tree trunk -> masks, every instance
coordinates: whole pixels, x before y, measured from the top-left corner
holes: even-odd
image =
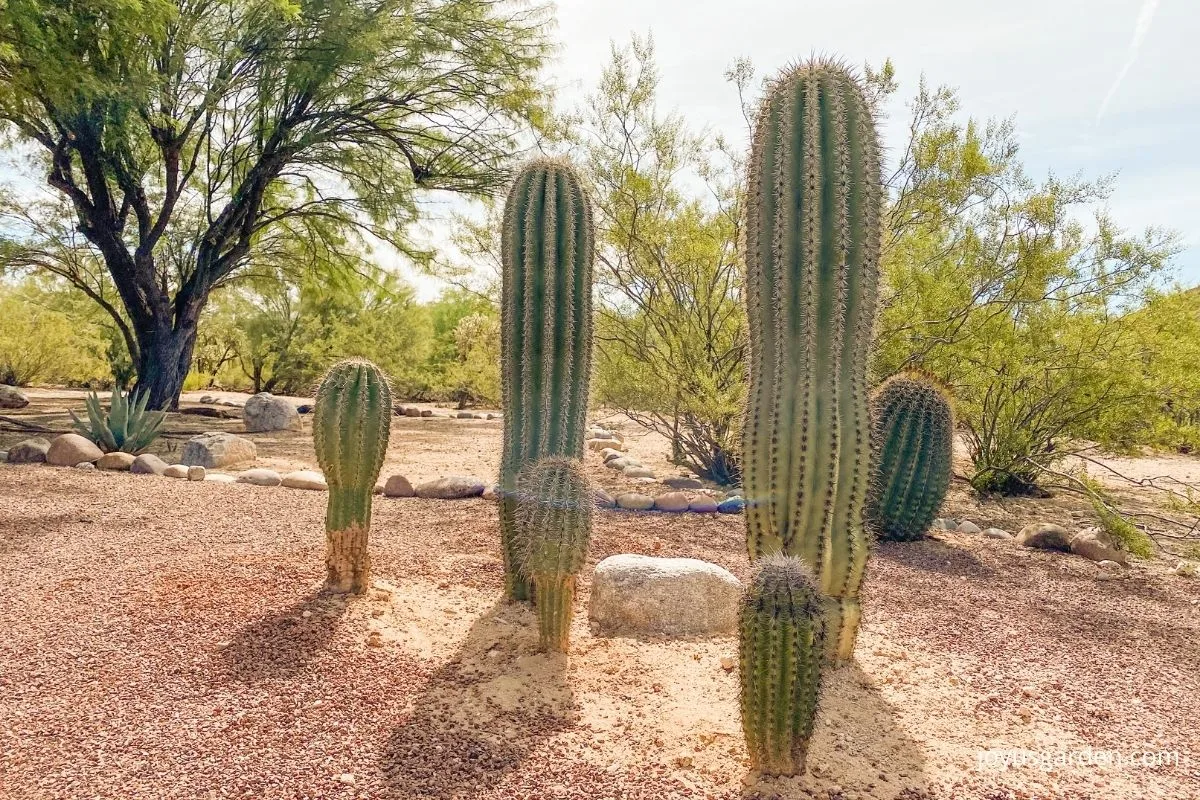
[[[147,407],[151,409],[177,410],[181,392],[190,367],[197,334],[196,320],[181,320],[177,326],[156,325],[148,329],[137,329],[137,335],[140,352],[137,368],[137,379],[135,390],[139,395],[149,391],[150,398]]]

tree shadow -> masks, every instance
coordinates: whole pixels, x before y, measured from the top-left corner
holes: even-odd
[[[926,538],[913,542],[880,542],[875,545],[874,556],[908,568],[951,576],[957,576],[980,580],[988,580],[997,576],[996,570],[982,562],[972,551],[958,547],[952,543],[934,538]]]
[[[812,797],[841,796],[841,791],[914,799],[927,796],[928,788],[923,749],[901,728],[894,708],[880,694],[872,679],[864,673],[855,661],[837,668],[828,669],[823,681],[816,728],[810,744],[806,774],[788,778],[766,777],[750,772],[744,782],[743,799],[748,800],[807,800]]]
[[[417,699],[406,720],[392,732],[381,761],[388,797],[473,797],[519,767],[526,756],[555,732],[571,727],[577,718],[576,703],[566,678],[567,656],[537,652],[536,620],[528,606],[500,601],[473,624],[460,650],[432,676],[422,696]]]
[[[319,653],[325,650],[340,628],[346,601],[344,596],[316,590],[286,608],[269,612],[240,630],[219,656],[232,680],[250,683],[295,676],[303,672]]]

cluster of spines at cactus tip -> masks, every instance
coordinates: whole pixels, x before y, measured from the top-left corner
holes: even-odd
[[[504,431],[500,476],[500,521],[507,596],[519,600],[530,599],[528,577],[521,573],[515,547],[517,474],[526,466],[548,455],[582,459],[591,373],[593,264],[595,239],[591,205],[579,176],[567,161],[559,159],[534,159],[517,176],[507,198],[502,233],[502,330],[501,361]]]
[[[877,293],[882,191],[877,139],[872,110],[856,77],[841,64],[819,59],[784,71],[767,93],[757,119],[748,170],[746,210],[746,289],[750,350],[750,387],[743,433],[743,480],[747,495],[747,542],[751,558],[780,551],[803,559],[812,566],[820,592],[827,597],[828,642],[833,658],[849,658],[859,617],[858,594],[869,552],[862,514],[870,479],[871,432],[868,412],[867,379]]]
[[[739,614],[740,706],[744,733],[752,768],[768,775],[793,775],[803,772],[818,703],[822,666],[825,654],[823,605],[808,567],[801,559],[774,553],[759,560],[755,566],[755,574],[743,598]]]
[[[878,388],[870,401],[875,443],[873,480],[868,503],[868,519],[881,538],[903,541],[920,539],[929,528],[945,497],[951,480],[954,424],[952,403],[948,391],[932,377],[922,372],[908,371],[891,377]]]
[[[594,490],[579,460],[557,457],[547,457],[527,466],[520,472],[517,491],[515,548],[522,572],[532,580],[536,600],[541,646],[546,650],[567,652],[577,574],[584,564],[592,527]]]
[[[373,492],[388,446],[392,408],[391,387],[386,377],[374,364],[363,360],[347,360],[334,365],[323,378],[317,393],[313,418],[314,450],[329,487],[326,518],[327,542],[327,584],[338,591],[365,592],[369,582],[370,562],[367,546]]]

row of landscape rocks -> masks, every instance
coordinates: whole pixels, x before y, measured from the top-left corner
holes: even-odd
[[[1097,562],[1103,568],[1119,574],[1121,567],[1128,566],[1126,553],[1117,548],[1109,535],[1100,528],[1090,527],[1073,532],[1058,524],[1042,522],[1026,525],[1015,536],[1007,531],[994,527],[983,529],[969,520],[957,520],[950,518],[935,519],[931,526],[932,530],[949,530],[972,535],[980,534],[988,538],[1010,541],[1027,548],[1073,553]]]

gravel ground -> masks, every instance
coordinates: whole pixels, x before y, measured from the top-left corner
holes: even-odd
[[[486,501],[378,500],[372,533],[377,588],[349,604],[321,596],[323,494],[12,465],[0,467],[0,790],[2,798],[760,798],[1200,798],[1200,582],[1169,575],[1162,564],[1137,565],[1124,580],[1100,580],[1096,565],[1074,556],[1023,551],[1010,543],[952,534],[916,544],[880,546],[865,586],[865,620],[854,662],[828,676],[807,776],[785,781],[753,781],[747,775],[736,710],[736,677],[719,666],[736,648],[733,639],[679,642],[592,638],[586,625],[586,574],[569,658],[539,655],[531,614],[498,601],[501,581],[495,508]],[[590,562],[620,551],[692,556],[719,562],[743,577],[747,571],[740,518],[601,513]],[[978,764],[979,752],[1011,748],[1054,754],[1070,751],[1176,752],[1180,761],[1163,765],[1017,767],[999,772]]]

